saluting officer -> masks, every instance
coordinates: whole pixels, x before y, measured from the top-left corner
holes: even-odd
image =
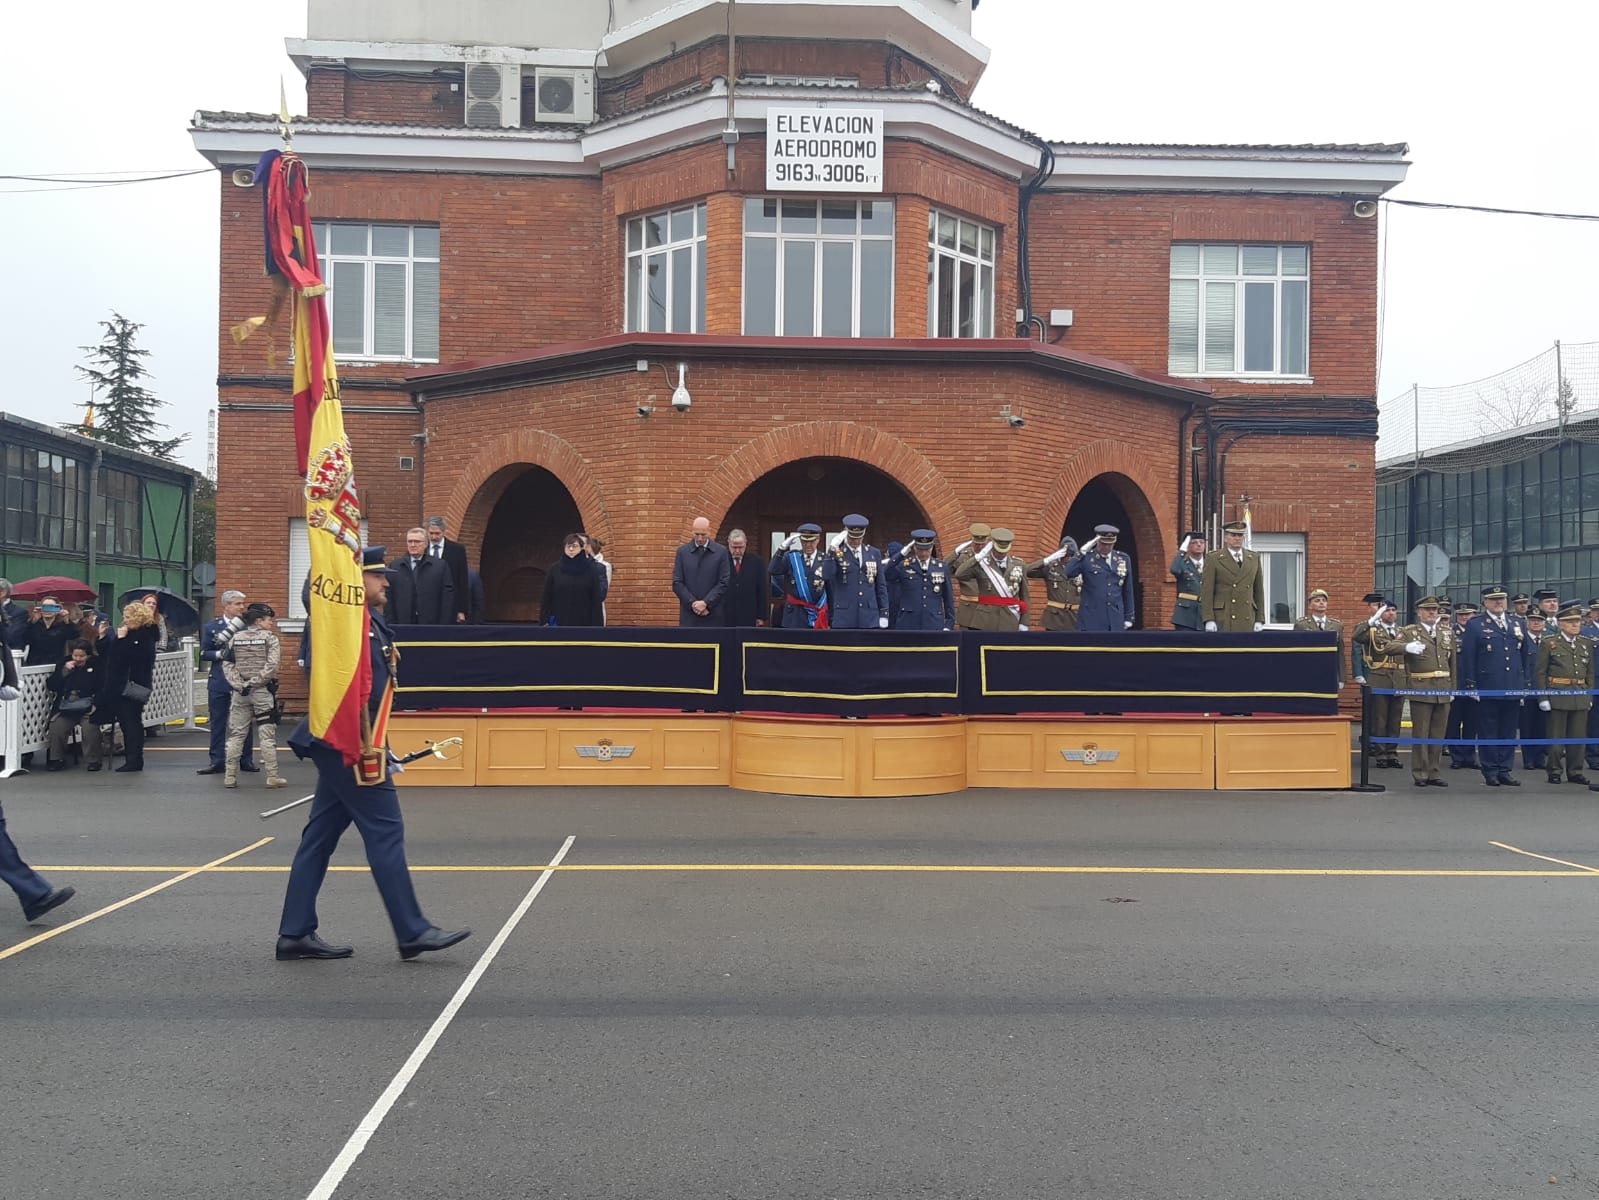
[[[1068,633],[1077,629],[1081,602],[1081,586],[1066,574],[1066,561],[1078,554],[1077,542],[1069,536],[1063,536],[1056,551],[1028,567],[1026,573],[1029,578],[1045,580],[1046,596],[1042,614],[1043,629]]]
[[[1390,645],[1397,636],[1396,609],[1391,601],[1379,599],[1374,606],[1377,610],[1371,619],[1356,630],[1356,641],[1363,651],[1356,669],[1364,672],[1366,682],[1374,689],[1403,688],[1405,676],[1403,657],[1397,649],[1390,651]],[[1373,694],[1370,698],[1369,712],[1371,722],[1370,741],[1373,766],[1386,768],[1401,767],[1394,742],[1400,733],[1404,698],[1386,694]]]
[[[1025,630],[1028,605],[1028,588],[1025,561],[1009,553],[1015,537],[1011,530],[1001,527],[992,529],[990,542],[972,559],[962,566],[960,578],[975,583],[978,595],[971,618],[971,628],[999,632]]]
[[[783,628],[827,628],[829,624],[828,601],[823,575],[825,556],[820,553],[821,526],[814,523],[804,523],[784,544],[783,549],[772,562],[769,573],[772,583],[782,591],[785,600],[780,623]]]
[[[1590,690],[1595,686],[1595,643],[1581,634],[1583,610],[1580,604],[1574,602],[1557,613],[1558,630],[1554,637],[1546,637],[1540,642],[1535,670],[1535,683],[1538,688],[1564,688]],[[1540,698],[1537,707],[1546,717],[1547,737],[1557,742],[1548,748],[1547,780],[1559,784],[1563,764],[1566,782],[1586,784],[1588,779],[1581,771],[1583,757],[1578,741],[1585,733],[1592,698],[1584,693]],[[1563,745],[1560,740],[1573,739]]]
[[[977,606],[978,590],[974,579],[963,578],[959,572],[970,561],[988,544],[991,534],[991,527],[985,522],[973,522],[968,529],[969,540],[958,545],[947,560],[950,576],[957,581],[956,606],[956,625],[961,628],[977,628],[971,621]]]
[[[1307,598],[1309,614],[1294,623],[1293,628],[1298,631],[1334,632],[1337,636],[1337,682],[1341,688],[1346,681],[1345,667],[1343,626],[1341,621],[1328,615],[1329,595],[1324,589],[1317,588],[1311,591]]]
[[[1185,534],[1169,570],[1177,582],[1177,603],[1171,619],[1174,628],[1200,632],[1204,623],[1200,607],[1200,591],[1206,554],[1206,545],[1202,532],[1194,531]]]
[[[1459,665],[1460,687],[1467,692],[1517,690],[1527,687],[1526,648],[1530,636],[1522,622],[1507,612],[1508,591],[1499,585],[1482,589],[1484,611],[1468,621],[1460,650]],[[1485,740],[1499,740],[1504,744],[1479,746],[1479,764],[1488,786],[1520,786],[1520,781],[1510,775],[1520,702],[1517,697],[1480,697],[1476,700],[1479,736]]]
[[[1121,632],[1131,628],[1134,620],[1134,606],[1131,559],[1126,553],[1114,549],[1120,531],[1114,525],[1102,524],[1095,527],[1096,536],[1066,563],[1065,572],[1068,578],[1080,578],[1082,590],[1078,629],[1085,632]]]
[[[1200,605],[1207,632],[1260,632],[1264,627],[1265,606],[1262,565],[1258,555],[1243,546],[1248,527],[1242,520],[1223,525],[1224,545],[1222,551],[1207,556],[1202,574]]]
[[[353,955],[351,947],[331,945],[318,935],[317,897],[333,853],[343,832],[354,822],[363,841],[369,866],[393,926],[402,960],[453,946],[470,935],[470,930],[445,931],[431,924],[420,911],[405,856],[403,820],[394,781],[386,770],[380,783],[364,784],[358,778],[356,768],[346,764],[342,752],[312,735],[308,718],[290,736],[289,743],[299,757],[311,759],[317,770],[316,793],[288,878],[275,955],[279,961],[341,959]],[[383,725],[392,696],[398,659],[393,636],[382,615],[388,584],[397,571],[384,565],[384,547],[374,546],[362,551],[363,583],[370,619],[368,650],[372,682],[368,713],[375,729]]]
[[[930,529],[916,529],[911,534],[912,540],[888,566],[890,592],[897,598],[891,627],[897,630],[928,631],[949,631],[954,623],[953,581],[944,562],[932,555],[936,534]]]
[[[1449,624],[1439,620],[1439,600],[1427,595],[1416,604],[1417,621],[1400,630],[1391,649],[1400,649],[1404,656],[1407,689],[1434,692],[1436,696],[1410,696],[1412,737],[1430,740],[1435,744],[1415,744],[1409,749],[1414,786],[1448,787],[1440,772],[1442,745],[1438,743],[1444,738],[1454,677],[1457,646]]]
[[[824,558],[823,577],[827,586],[831,610],[830,627],[837,629],[874,629],[887,627],[887,585],[881,553],[876,547],[866,544],[864,540],[869,521],[859,513],[844,516],[845,535]]]

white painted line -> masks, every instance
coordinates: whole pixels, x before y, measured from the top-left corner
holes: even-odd
[[[1599,873],[1599,868],[1532,852],[1503,842],[1491,841],[1490,844],[1518,854],[1594,873]]]
[[[363,1118],[331,1165],[307,1196],[307,1200],[329,1200],[418,1070],[423,1064],[546,883],[567,854],[575,839],[573,834],[565,842],[501,928],[450,1000],[380,1097]]]

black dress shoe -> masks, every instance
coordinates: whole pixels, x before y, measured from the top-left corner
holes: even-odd
[[[48,761],[46,767],[47,772],[58,772],[64,770],[66,765],[64,762],[56,761]]]
[[[1558,774],[1548,774],[1546,777],[1548,783],[1555,784],[1561,784],[1561,776]]]
[[[29,923],[34,922],[47,913],[71,899],[75,894],[75,889],[69,886],[52,889],[48,894],[37,903],[24,909],[25,920]]]
[[[114,768],[115,773],[133,773],[142,772],[143,768],[142,764],[132,764],[124,763],[124,765]]]
[[[1441,779],[1430,779],[1426,781],[1427,786],[1446,788],[1450,785],[1440,778]]]
[[[240,763],[238,770],[248,773],[258,773],[260,769],[259,765]]]
[[[196,775],[211,775],[224,773],[226,767],[213,764],[201,769],[196,770]]]
[[[1580,773],[1567,776],[1566,782],[1572,784],[1578,784],[1585,785],[1589,782],[1586,776]]]
[[[1499,785],[1517,787],[1521,786],[1521,781],[1509,775],[1499,777]]]
[[[1500,780],[1495,777],[1489,777],[1484,779],[1486,786],[1497,787],[1501,786]]]
[[[410,960],[425,952],[442,950],[450,947],[470,936],[471,930],[444,931],[436,927],[432,927],[418,938],[397,944],[402,960]]]
[[[102,765],[96,762],[88,764],[87,771],[91,773],[98,772],[102,769]]]
[[[1426,780],[1414,780],[1412,785],[1418,788],[1423,788],[1429,785]]]
[[[279,961],[322,959],[341,959],[353,956],[353,948],[329,945],[314,932],[298,937],[279,936],[276,944],[275,958]]]

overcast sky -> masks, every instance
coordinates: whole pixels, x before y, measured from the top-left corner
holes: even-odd
[[[978,106],[1053,140],[1157,142],[1409,142],[1414,165],[1396,197],[1524,209],[1599,213],[1592,65],[1599,24],[1591,2],[1511,6],[1476,22],[1434,5],[1376,5],[1337,12],[1272,2],[1211,5],[1094,5],[1063,0],[985,0],[975,17],[975,35],[992,50],[990,72],[974,97]],[[192,436],[183,461],[204,467],[207,411],[214,405],[217,330],[243,315],[217,313],[217,179],[200,176],[130,186],[30,193],[44,184],[0,180],[0,204],[12,246],[0,336],[9,378],[0,407],[48,423],[76,419],[87,391],[73,369],[113,309],[138,322],[170,426]],[[263,0],[243,5],[165,1],[157,7],[84,0],[64,11],[49,5],[10,6],[7,13],[6,134],[0,145],[0,174],[183,170],[203,166],[185,130],[195,109],[274,110],[281,76],[295,112],[304,112],[304,84],[283,51],[283,37],[305,35],[304,0]],[[1381,398],[1410,387],[1466,382],[1521,362],[1554,342],[1598,342],[1599,224],[1383,207],[1387,255]]]

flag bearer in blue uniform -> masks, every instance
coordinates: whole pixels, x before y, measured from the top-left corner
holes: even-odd
[[[1077,630],[1085,632],[1121,632],[1131,628],[1134,620],[1134,601],[1131,558],[1115,548],[1120,529],[1108,523],[1095,526],[1095,537],[1066,562],[1065,575],[1069,578],[1080,578],[1082,593]]]
[[[1529,635],[1523,623],[1507,612],[1508,591],[1499,585],[1482,589],[1484,611],[1468,621],[1459,654],[1459,685],[1465,691],[1523,690],[1528,686],[1527,655]],[[1518,728],[1520,701],[1517,697],[1481,697],[1476,700],[1479,736],[1486,740],[1503,740],[1505,744],[1479,746],[1479,764],[1488,786],[1520,786],[1520,781],[1510,774]]]
[[[896,597],[896,607],[891,624],[895,630],[928,631],[950,631],[954,623],[953,581],[945,563],[932,554],[936,535],[931,529],[913,530],[911,544],[904,547],[900,555],[888,564],[890,594]]]
[[[865,542],[868,519],[860,514],[848,514],[844,519],[845,534],[825,558],[823,576],[827,586],[830,605],[830,626],[835,629],[869,629],[886,628],[888,624],[887,582],[881,551]]]
[[[820,551],[821,527],[814,523],[804,523],[786,540],[779,554],[774,557],[769,573],[772,586],[783,594],[784,602],[780,623],[782,628],[828,628],[829,606],[823,576],[826,556]]]
[[[351,947],[330,945],[319,936],[316,900],[332,855],[343,832],[354,822],[362,838],[371,870],[393,926],[402,960],[452,946],[469,936],[470,930],[444,931],[423,917],[412,885],[405,854],[403,820],[393,779],[386,771],[380,783],[363,785],[357,779],[357,768],[346,765],[341,752],[311,735],[307,718],[288,739],[297,756],[313,761],[318,777],[315,798],[289,875],[276,950],[277,960],[344,959],[354,954]],[[370,613],[369,653],[372,670],[372,688],[369,709],[376,729],[394,683],[398,657],[391,632],[382,616],[389,578],[396,573],[384,565],[385,547],[368,547],[363,553],[363,584]]]

